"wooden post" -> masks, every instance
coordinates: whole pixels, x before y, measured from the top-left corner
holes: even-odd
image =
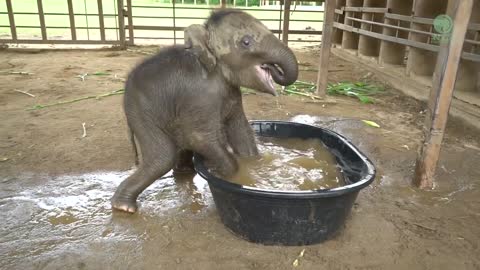
[[[322,40],[320,52],[318,73],[317,78],[317,94],[322,97],[326,95],[328,75],[328,70],[330,53],[332,42],[333,28],[333,24],[335,12],[335,0],[326,0],[325,2],[323,27],[322,36]]]
[[[291,0],[285,0],[284,7],[283,30],[282,28],[282,40],[285,45],[288,45],[288,37],[290,18],[290,12]]]
[[[473,6],[473,0],[456,1],[455,13],[453,30],[448,44],[442,44],[437,60],[433,81],[433,85],[428,105],[426,124],[424,131],[425,133],[425,140],[421,148],[417,158],[413,184],[420,188],[426,189],[430,189],[434,187],[433,179],[438,161],[452,98],[459,64],[462,53],[465,37]]]
[[[227,4],[226,5],[226,0],[221,0],[221,8],[226,8]]]

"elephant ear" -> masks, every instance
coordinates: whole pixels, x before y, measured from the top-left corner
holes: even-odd
[[[188,27],[184,30],[185,45],[185,49],[193,51],[198,57],[201,63],[206,67],[209,72],[213,71],[213,70],[216,65],[216,59],[208,47],[208,32],[204,26],[196,24]]]

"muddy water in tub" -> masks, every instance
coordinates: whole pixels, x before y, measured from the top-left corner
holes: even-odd
[[[244,185],[273,190],[306,190],[329,189],[345,185],[344,179],[339,167],[336,162],[335,157],[319,140],[315,140],[266,138],[260,137],[258,143],[258,145],[261,156],[255,159],[251,158],[239,160],[240,169],[237,174],[232,177],[232,182]]]

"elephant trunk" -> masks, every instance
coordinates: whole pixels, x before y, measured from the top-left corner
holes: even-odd
[[[298,79],[298,65],[297,60],[292,50],[280,41],[272,34],[265,42],[271,46],[266,46],[268,54],[266,66],[270,71],[272,77],[274,81],[278,84],[285,86],[292,84]]]

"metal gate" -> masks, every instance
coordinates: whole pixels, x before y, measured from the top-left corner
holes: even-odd
[[[319,43],[323,18],[323,11],[317,8],[309,10],[297,9],[295,5],[291,8],[291,0],[276,1],[276,6],[264,6],[256,7],[248,6],[248,0],[242,6],[235,6],[241,0],[220,0],[221,6],[182,4],[187,0],[173,0],[168,3],[148,2],[148,4],[143,0],[74,0],[55,1],[49,0],[24,0],[20,1],[6,0],[0,0],[0,44],[77,44],[116,45],[121,47],[137,44],[171,44],[183,40],[183,29],[191,24],[202,23],[208,17],[212,9],[227,5],[250,13],[262,21],[274,33],[285,42],[302,42]],[[308,25],[303,29],[298,29],[304,25]],[[269,2],[261,0],[263,4]]]
[[[107,44],[123,46],[125,43],[125,32],[119,29],[124,29],[123,18],[123,0],[67,0],[54,3],[43,0],[24,0],[20,1],[6,0],[0,0],[0,43],[19,44]]]
[[[200,5],[196,6],[181,4],[179,0],[174,0],[167,4],[161,3],[147,5],[143,4],[135,4],[133,0],[126,0],[125,16],[127,17],[126,28],[128,32],[127,39],[127,43],[130,45],[141,43],[162,43],[171,44],[183,39],[183,30],[188,26],[192,24],[199,24],[203,23],[213,9],[223,6],[228,6],[248,12],[262,21],[274,33],[286,43],[291,42],[300,42],[319,43],[323,20],[323,8],[320,6],[316,9],[307,10],[303,9],[297,9],[295,5],[291,8],[291,0],[279,1],[277,6],[271,6],[249,7],[247,0],[244,5],[236,6],[235,0],[221,0],[221,5],[216,6],[206,5]],[[308,26],[304,29],[290,29],[291,24],[313,24],[315,27]],[[294,19],[290,14],[295,14]]]

